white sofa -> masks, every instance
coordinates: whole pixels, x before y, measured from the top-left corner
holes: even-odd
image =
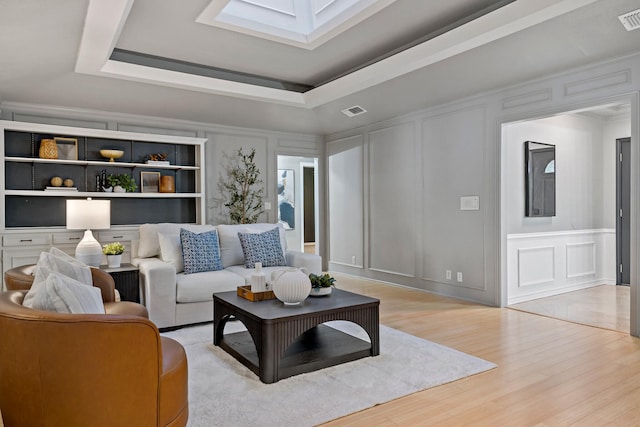
[[[213,305],[212,296],[213,292],[235,291],[238,286],[249,284],[254,269],[245,267],[244,254],[237,232],[260,233],[278,227],[282,246],[287,266],[304,267],[311,273],[320,274],[322,269],[322,260],[318,255],[286,250],[285,230],[279,224],[203,225],[166,223],[160,224],[144,224],[140,226],[139,240],[134,248],[132,263],[139,268],[142,301],[149,313],[149,318],[160,328],[168,328],[177,326],[209,321],[213,320]],[[224,269],[216,271],[210,271],[187,274],[183,272],[183,262],[179,235],[182,228],[198,233],[216,229],[218,235],[221,261]],[[280,266],[262,268],[269,279],[271,272],[287,267]]]

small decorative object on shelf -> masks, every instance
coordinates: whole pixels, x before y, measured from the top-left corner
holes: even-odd
[[[55,142],[57,150],[57,159],[62,160],[78,160],[78,142],[77,138],[59,137],[54,137]]]
[[[328,295],[331,293],[332,287],[335,287],[335,279],[326,273],[320,275],[316,275],[312,273],[308,275],[311,282],[312,289],[311,290],[310,296],[319,296]]]
[[[110,149],[101,149],[100,152],[101,156],[109,159],[109,162],[114,162],[116,158],[117,159],[121,158],[124,154],[124,150]]]
[[[71,187],[57,186],[59,187],[51,186],[47,186],[46,188],[45,186],[45,191],[55,191],[59,192],[68,191],[76,191],[78,190],[77,187]]]
[[[119,242],[113,242],[103,245],[102,251],[107,257],[108,266],[111,268],[116,268],[120,267],[122,255],[125,249],[124,245]]]
[[[152,154],[148,155],[148,159],[146,160],[146,164],[155,165],[169,165],[170,163],[167,159],[168,154],[166,153],[154,153],[156,154]]]
[[[144,193],[157,193],[161,191],[159,189],[160,185],[160,172],[140,172],[141,192]]]
[[[273,271],[271,276],[273,291],[276,297],[286,305],[298,305],[308,297],[311,291],[311,283],[306,269],[302,268],[288,268],[280,270]]]
[[[113,188],[113,192],[133,192],[137,189],[137,185],[134,180],[130,175],[126,174],[111,174],[107,176],[106,180],[109,186],[109,187]]]
[[[175,181],[173,176],[171,175],[162,175],[160,178],[160,193],[175,193]]]
[[[51,178],[50,182],[51,186],[45,187],[45,191],[77,191],[77,188],[73,186],[75,182],[69,178],[63,180],[60,176],[56,176]]]
[[[45,159],[58,159],[58,148],[55,139],[42,139],[40,142],[39,157]]]

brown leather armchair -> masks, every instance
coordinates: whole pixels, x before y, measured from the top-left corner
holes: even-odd
[[[0,293],[0,410],[6,427],[55,426],[185,426],[188,419],[187,361],[184,349],[178,342],[160,335],[155,325],[146,318],[147,311],[143,306],[130,302],[105,301],[106,314],[66,314],[36,310],[21,306],[27,290],[15,290]],[[109,295],[108,285],[103,291],[103,299]]]
[[[35,264],[32,264],[15,267],[4,272],[5,285],[7,290],[29,290],[33,284],[34,278]],[[103,302],[115,302],[115,284],[111,275],[99,268],[91,267],[93,286],[101,288]]]
[[[107,314],[124,314],[141,316],[147,318],[149,317],[147,309],[143,305],[131,302],[120,301],[116,301],[115,282],[110,274],[98,268],[91,267],[93,286],[101,289],[102,299],[105,306],[105,310]],[[30,290],[34,279],[35,264],[31,264],[12,268],[6,271],[4,275],[5,283],[7,290]]]

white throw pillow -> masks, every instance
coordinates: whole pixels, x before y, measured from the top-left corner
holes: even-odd
[[[145,258],[161,256],[161,248],[159,238],[159,234],[171,235],[175,235],[179,236],[181,227],[197,233],[206,231],[213,230],[215,226],[209,225],[170,223],[159,223],[157,224],[142,224],[139,229],[139,238],[137,256],[140,258]]]
[[[160,247],[161,249],[160,259],[174,266],[177,274],[184,270],[184,266],[181,241],[179,234],[170,234],[158,233]]]
[[[101,289],[87,285],[57,272],[51,272],[47,277],[42,287],[33,299],[31,308],[62,313],[85,314],[104,314],[105,311],[101,296]]]
[[[143,258],[153,257],[159,255],[161,251],[158,235],[160,229],[169,228],[169,223],[161,223],[159,224],[142,224],[139,229],[138,257]]]
[[[30,289],[24,298],[23,305],[27,307],[32,307],[33,298],[41,291],[47,278],[51,273],[56,272],[71,278],[90,287],[93,287],[91,271],[89,267],[62,251],[56,248],[51,248],[50,252],[42,252],[36,265],[34,273],[34,280]]]

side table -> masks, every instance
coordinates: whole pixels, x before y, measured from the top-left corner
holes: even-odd
[[[115,287],[120,294],[121,301],[130,301],[140,303],[139,276],[139,269],[133,265],[128,263],[124,263],[119,267],[115,268],[111,268],[106,265],[101,265],[100,269],[110,274],[113,278],[115,283]]]

